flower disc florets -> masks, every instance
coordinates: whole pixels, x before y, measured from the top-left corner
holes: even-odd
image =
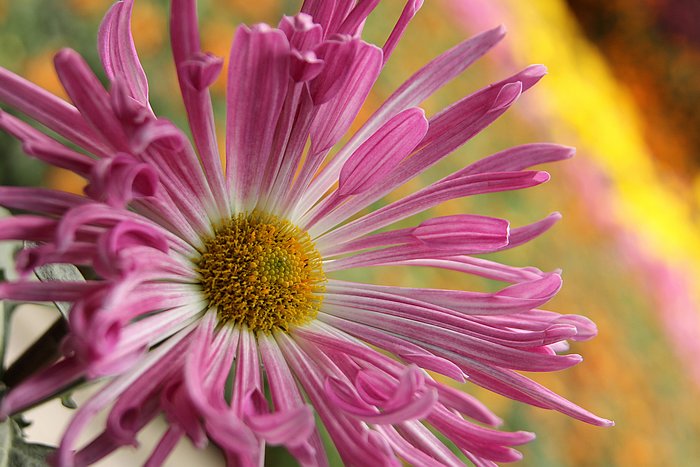
[[[236,215],[217,228],[214,236],[204,241],[205,250],[196,262],[202,288],[212,307],[216,307],[220,322],[244,324],[252,331],[269,332],[278,328],[287,329],[292,325],[304,324],[315,317],[319,309],[325,281],[321,257],[308,234],[288,221],[269,214],[255,211]]]

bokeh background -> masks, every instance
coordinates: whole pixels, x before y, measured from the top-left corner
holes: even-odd
[[[550,184],[523,192],[491,195],[447,203],[434,211],[440,215],[470,212],[506,217],[517,227],[559,210],[565,217],[555,228],[529,245],[498,255],[497,259],[516,265],[533,265],[545,270],[564,268],[565,287],[548,308],[588,316],[597,322],[600,332],[595,340],[572,347],[584,356],[584,363],[568,371],[534,377],[572,400],[618,423],[611,429],[594,428],[559,414],[523,406],[465,384],[464,389],[476,394],[506,420],[506,428],[536,431],[538,439],[524,448],[523,466],[700,466],[700,111],[700,34],[697,25],[700,2],[688,0],[430,0],[421,10],[386,68],[358,122],[362,121],[405,79],[427,61],[468,36],[502,23],[510,33],[496,49],[424,104],[429,115],[464,95],[533,63],[546,63],[550,74],[501,119],[437,167],[392,196],[397,197],[467,163],[507,147],[527,142],[550,141],[578,147],[575,159],[546,168],[554,175]],[[52,68],[52,55],[63,46],[75,47],[97,69],[96,30],[110,0],[0,0],[0,63],[60,96],[64,95]],[[151,82],[151,94],[156,112],[182,124],[184,117],[167,41],[167,0],[136,0],[133,24],[135,40]],[[281,13],[295,13],[298,2],[274,0],[199,0],[204,48],[226,58],[236,24],[265,21],[276,25]],[[46,168],[22,155],[18,144],[0,133],[0,178],[3,184],[43,185],[80,192],[83,181],[63,172]],[[364,279],[400,284],[453,288],[495,289],[498,285],[468,280],[440,271],[381,268],[356,274]],[[403,4],[390,0],[381,4],[366,26],[367,38],[382,44]],[[31,414],[35,425],[28,430],[33,438],[55,444],[64,421],[44,407]],[[214,86],[213,94],[222,122],[225,77]],[[193,465],[186,445],[170,461]],[[268,465],[294,465],[277,451],[268,458]],[[138,458],[127,452],[109,465],[131,465]],[[33,313],[19,328],[37,334]],[[210,451],[208,459],[216,466],[222,459]]]

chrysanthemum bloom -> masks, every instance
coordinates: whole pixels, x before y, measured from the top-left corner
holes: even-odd
[[[560,355],[569,340],[587,340],[595,334],[595,326],[585,318],[539,310],[561,288],[560,274],[507,266],[471,256],[518,246],[543,232],[559,218],[556,214],[532,225],[511,229],[506,220],[465,214],[434,218],[409,228],[391,229],[392,224],[456,197],[532,187],[548,180],[548,173],[526,168],[571,156],[572,149],[550,144],[521,145],[481,160],[379,210],[357,217],[361,210],[427,169],[490,124],[543,76],[545,68],[535,65],[466,97],[428,119],[417,105],[497,43],[505,33],[498,27],[462,43],[430,62],[401,86],[344,146],[332,151],[347,130],[421,1],[409,1],[382,49],[360,39],[363,22],[377,2],[306,1],[299,15],[283,18],[277,28],[262,24],[238,28],[233,42],[228,79],[225,169],[221,165],[208,89],[221,70],[223,60],[200,50],[194,0],[173,0],[170,24],[173,54],[193,141],[167,120],[154,115],[148,101],[148,86],[130,35],[131,0],[112,7],[99,30],[99,50],[111,86],[106,90],[77,52],[63,49],[55,58],[56,69],[72,106],[5,70],[0,71],[0,99],[63,138],[60,142],[3,112],[0,126],[21,141],[27,154],[87,178],[85,196],[34,188],[0,188],[0,205],[28,212],[0,222],[0,239],[37,242],[17,256],[17,267],[25,280],[0,284],[0,299],[72,302],[62,359],[16,386],[1,402],[1,416],[17,413],[83,380],[108,378],[109,383],[76,411],[53,461],[61,466],[91,464],[121,446],[135,445],[138,432],[159,413],[170,423],[147,463],[159,466],[180,439],[187,436],[198,448],[214,441],[232,465],[260,465],[266,443],[286,446],[302,465],[327,464],[315,417],[321,420],[345,463],[359,465],[462,465],[451,444],[478,466],[517,460],[521,455],[511,447],[531,441],[532,433],[497,431],[500,420],[470,395],[434,380],[433,373],[469,382],[524,403],[555,410],[597,426],[610,424],[516,372],[561,370],[580,362],[579,355]],[[394,287],[334,280],[336,271],[379,265],[442,268],[511,283],[496,293]],[[47,263],[70,263],[91,268],[99,280],[39,282],[26,279],[32,270]],[[86,446],[76,446],[81,429],[101,410],[110,410],[104,431]]]

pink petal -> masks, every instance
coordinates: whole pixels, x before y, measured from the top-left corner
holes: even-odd
[[[512,229],[510,233],[510,239],[509,244],[502,249],[510,249],[525,243],[539,236],[548,230],[557,222],[562,218],[561,213],[556,212],[539,221],[529,225]]]
[[[313,102],[306,86],[300,86],[298,101],[298,113],[295,119],[290,109],[283,109],[282,118],[288,118],[290,127],[286,142],[279,138],[278,143],[280,147],[277,157],[279,165],[275,167],[277,171],[276,176],[267,196],[267,206],[274,212],[281,212],[281,206],[287,202],[299,165],[302,159],[315,113]],[[280,120],[281,124],[285,120]]]
[[[382,331],[364,326],[354,322],[324,313],[319,315],[320,320],[357,337],[377,347],[390,352],[410,363],[414,363],[422,368],[447,376],[460,382],[465,382],[465,375],[458,367],[448,360],[438,357],[419,346],[400,338]]]
[[[65,358],[57,363],[37,372],[12,389],[4,396],[0,405],[0,419],[4,419],[28,408],[33,405],[45,400],[51,396],[59,393],[83,376],[84,370],[80,362],[73,358]]]
[[[472,292],[459,290],[452,290],[379,286],[357,283],[344,283],[337,281],[329,282],[327,289],[328,293],[352,296],[393,300],[393,296],[401,297],[400,302],[416,304],[427,303],[456,312],[458,316],[462,314],[473,315],[496,315],[526,311],[541,305],[552,299],[560,289],[562,282],[561,277],[557,274],[551,273],[534,280],[507,287],[493,293]],[[330,301],[336,297],[328,297]]]
[[[73,194],[59,191],[41,188],[9,187],[3,187],[0,187],[0,205],[9,208],[19,209],[48,215],[59,216],[63,215],[67,211],[75,207],[92,203],[87,198]]]
[[[53,240],[54,231],[58,223],[56,220],[32,215],[15,215],[15,216],[0,218],[0,240],[26,240],[36,242],[46,242]]]
[[[403,35],[408,25],[423,4],[423,0],[408,0],[397,22],[383,47],[383,53],[384,63],[386,63]]]
[[[196,91],[201,92],[206,90],[213,85],[221,73],[223,65],[223,59],[210,53],[195,52],[189,60],[183,61],[180,69],[183,76],[182,80]]]
[[[271,336],[258,335],[258,345],[267,378],[268,384],[275,410],[283,411],[296,409],[306,406],[291,372],[278,345]],[[287,448],[304,465],[314,464],[319,465],[324,465],[328,462],[317,430],[312,427],[306,438]]]
[[[151,454],[144,464],[144,467],[157,467],[162,466],[169,455],[172,452],[183,435],[182,431],[176,427],[170,426],[166,432],[160,440]]]
[[[355,463],[359,465],[397,465],[396,460],[386,444],[371,435],[372,431],[358,421],[350,418],[331,406],[324,389],[321,370],[316,366],[308,355],[287,335],[279,332],[275,337],[285,356],[287,361],[304,388],[306,393],[324,424],[345,463]]]
[[[236,369],[231,406],[242,417],[245,412],[244,408],[250,393],[255,390],[262,391],[262,377],[260,369],[259,359],[255,337],[247,328],[243,328],[240,335],[240,340],[236,362]]]
[[[345,220],[366,206],[378,200],[396,188],[430,167],[478,133],[498,118],[513,103],[523,89],[527,89],[536,83],[544,74],[543,67],[534,66],[527,69],[499,83],[494,84],[462,99],[430,119],[428,132],[414,155],[387,177],[384,183],[375,186],[370,190],[347,203],[314,227],[314,232],[321,232]],[[449,180],[453,177],[444,177],[442,181]],[[342,156],[342,149],[336,159]]]
[[[105,70],[110,80],[123,80],[129,90],[129,94],[138,102],[145,107],[149,107],[148,94],[148,81],[137,54],[131,31],[131,20],[133,5],[133,0],[123,0],[113,5],[106,15],[100,27],[98,40],[100,56]]]
[[[411,108],[399,114],[388,122],[366,141],[347,161],[340,172],[339,179],[338,196],[346,196],[360,193],[382,179],[398,165],[404,158],[408,156],[423,137],[428,129],[428,123],[424,115],[424,110],[417,108]]]
[[[268,442],[274,445],[297,446],[307,441],[316,426],[311,407],[303,405],[292,410],[280,411],[269,414],[263,414],[251,415],[246,418],[246,423],[260,436]]]
[[[345,18],[336,32],[342,34],[347,34],[354,35],[358,33],[358,28],[359,30],[369,15],[376,7],[379,4],[380,0],[367,0],[360,2],[358,2]]]
[[[455,253],[472,254],[487,252],[492,250],[484,250],[480,243],[471,238],[459,243],[455,243],[453,249],[448,249],[439,244],[435,246],[421,242],[412,238],[412,242],[386,248],[358,253],[338,259],[324,261],[324,268],[326,272],[338,271],[353,268],[375,266],[407,261],[423,259],[432,259],[451,256]],[[498,243],[503,244],[504,240]]]
[[[149,353],[139,362],[138,368],[124,375],[113,380],[79,408],[66,429],[53,461],[58,467],[68,467],[74,465],[74,445],[83,429],[98,412],[108,405],[112,403],[150,368],[158,362],[162,357],[170,352],[180,341],[188,336],[190,332],[184,331],[169,339],[160,346]]]
[[[155,170],[151,165],[139,162],[129,155],[119,152],[116,156],[98,161],[93,165],[89,178],[90,182],[85,188],[85,193],[98,201],[102,201],[112,206],[123,207],[132,200],[138,198],[155,196],[159,186],[159,179]]]
[[[1,67],[0,68],[0,100],[24,113],[70,141],[98,156],[105,156],[111,152],[109,146],[103,138],[92,128],[75,107],[50,93]]]
[[[206,177],[209,181],[220,212],[225,213],[230,212],[218,147],[212,104],[207,88],[217,71],[219,60],[201,52],[197,22],[196,4],[194,0],[173,0],[171,6],[170,29],[172,50],[182,96],[195,145],[199,154]]]
[[[312,50],[316,46],[322,41],[323,29],[320,25],[315,22],[313,17],[305,13],[300,13],[294,16],[284,16],[277,27],[284,32],[287,37],[291,47],[301,52]]]
[[[328,34],[331,20],[332,19],[334,10],[336,10],[338,2],[337,0],[304,0],[300,11],[305,14],[309,15],[317,23],[323,28],[324,34]]]
[[[342,149],[322,172],[302,200],[302,205],[306,206],[314,203],[334,183],[343,164],[356,149],[383,124],[398,113],[408,108],[418,105],[438,89],[458,75],[496,44],[504,36],[505,30],[501,26],[481,34],[463,42],[438,57],[422,68],[397,89],[372,116]]]
[[[0,299],[29,302],[73,302],[79,299],[85,295],[104,285],[98,281],[74,282],[59,281],[41,282],[22,282],[4,282],[0,283]]]
[[[538,185],[547,181],[550,176],[545,172],[504,172],[461,177],[456,179],[437,182],[415,193],[364,216],[316,239],[319,248],[323,248],[330,244],[344,242],[358,237],[435,206],[447,200],[477,194],[519,189]],[[313,238],[318,232],[318,225],[309,230]]]
[[[514,147],[505,150],[488,157],[481,159],[471,164],[464,169],[453,174],[449,177],[457,177],[463,175],[492,172],[511,171],[523,170],[543,163],[561,161],[569,158],[573,156],[575,152],[574,148],[548,143],[534,143]]]
[[[260,182],[269,158],[271,154],[276,123],[286,95],[288,86],[290,53],[288,42],[283,32],[265,25],[257,25],[251,29],[245,26],[238,27],[231,51],[231,59],[229,69],[227,95],[227,154],[226,177],[228,185],[234,191],[235,207],[242,211],[251,210],[258,200]]]
[[[325,66],[325,61],[318,58],[314,52],[309,51],[301,53],[295,50],[293,50],[291,55],[290,72],[292,79],[296,82],[306,82],[316,79],[323,70]]]
[[[324,61],[324,66],[320,74],[308,85],[314,104],[318,106],[327,102],[344,89],[347,85],[351,85],[352,66],[348,66],[354,63],[360,46],[360,42],[347,35],[333,37],[317,46],[314,51],[316,57]]]
[[[514,371],[485,365],[470,359],[455,356],[455,361],[461,365],[470,375],[470,381],[494,392],[516,400],[520,400],[531,405],[553,409],[579,420],[598,426],[613,426],[614,422],[599,417],[556,394],[541,385]]]
[[[508,221],[483,216],[467,215],[455,215],[430,219],[422,223],[412,231],[412,235],[421,242],[434,248],[441,248],[450,249],[455,253],[465,245],[475,250],[490,251],[508,244],[509,226]]]
[[[459,447],[464,450],[474,455],[498,462],[513,462],[521,459],[521,454],[508,446],[523,444],[531,441],[534,437],[533,433],[523,432],[504,432],[478,426],[471,423],[465,423],[462,419],[444,409],[439,409],[428,417],[429,423],[434,426]]]
[[[111,439],[122,445],[128,444],[137,445],[136,435],[157,413],[158,405],[150,401],[161,388],[164,380],[173,375],[182,363],[184,346],[180,345],[177,351],[171,352],[150,369],[121,395],[111,410],[107,419],[105,432],[109,434]],[[146,418],[142,412],[150,412]]]
[[[391,426],[384,425],[376,428],[390,444],[395,451],[397,455],[410,465],[418,465],[428,467],[437,467],[445,465],[416,447],[411,443],[407,441]]]
[[[433,267],[456,271],[471,274],[490,279],[513,283],[518,282],[532,280],[542,277],[544,273],[536,268],[529,267],[519,268],[505,265],[480,258],[476,258],[468,256],[453,256],[428,260],[414,260],[393,262],[388,264],[415,266]]]
[[[75,51],[68,49],[64,49],[57,53],[54,60],[57,73],[67,93],[82,115],[110,144],[117,151],[129,152],[129,145],[124,129],[112,110],[110,96],[99,81],[83,58]]]
[[[441,384],[438,388],[440,398],[439,401],[449,409],[455,410],[476,420],[489,425],[496,426],[501,425],[503,421],[492,413],[488,408],[475,397],[464,391],[453,387],[449,385]]]
[[[340,62],[338,66],[343,69],[343,76],[347,75],[347,85],[342,87],[333,98],[319,107],[315,115],[310,132],[312,146],[309,150],[309,155],[286,203],[287,208],[293,208],[299,199],[304,196],[308,185],[329,151],[341,138],[347,131],[364,103],[381,70],[381,50],[374,46],[355,39],[352,43],[357,43],[358,49],[352,64]],[[333,75],[329,75],[331,81],[337,78]]]
[[[328,298],[327,313],[380,329],[392,333],[429,350],[438,348],[493,365],[527,371],[552,371],[567,368],[576,364],[583,360],[577,355],[547,355],[520,349],[512,348],[441,327],[437,324],[429,324],[424,318],[413,319],[411,315],[413,311],[409,307],[375,301],[358,300],[355,306]],[[437,354],[444,355],[444,351]]]
[[[399,426],[402,436],[400,441],[395,435],[390,434],[391,427],[379,427],[386,435],[393,448],[412,465],[441,465],[453,467],[460,467],[464,465],[463,461],[459,459],[426,427],[420,422],[414,421],[404,423]],[[425,453],[429,459],[422,458],[419,453]]]
[[[93,160],[86,156],[70,149],[45,135],[22,121],[0,110],[0,128],[6,131],[14,137],[21,141],[24,152],[39,159],[49,164],[72,171],[80,175],[85,176],[89,173],[94,162]]]

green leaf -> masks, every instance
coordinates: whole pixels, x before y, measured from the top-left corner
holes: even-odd
[[[72,397],[73,392],[69,392],[67,393],[62,395],[61,398],[61,404],[65,407],[72,410],[77,409],[78,406],[76,402]]]
[[[86,281],[80,270],[75,265],[69,264],[48,264],[33,270],[38,279],[42,281],[60,281],[73,282]],[[54,302],[64,318],[67,318],[70,308],[70,303],[62,302]],[[30,242],[25,242],[23,247],[31,248],[37,245]]]
[[[30,443],[26,443],[19,428],[14,420],[8,419],[0,424],[0,467],[43,467],[48,466],[47,458],[55,449],[45,445]]]

